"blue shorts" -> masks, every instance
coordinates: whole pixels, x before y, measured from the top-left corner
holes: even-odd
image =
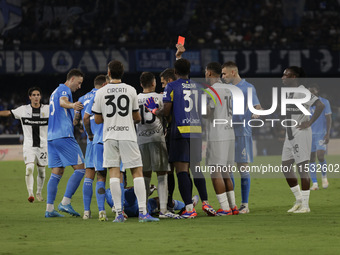
[[[104,147],[102,143],[97,143],[93,144],[93,156],[94,166],[96,171],[102,171],[106,169],[104,168],[103,167],[103,153]]]
[[[69,138],[62,138],[48,141],[48,164],[49,168],[63,167],[84,164],[84,157],[79,145],[75,139],[71,137]]]
[[[199,138],[184,138],[180,139],[174,139],[170,140],[169,159],[169,163],[176,162],[188,162],[194,164],[200,162],[202,158],[202,140]]]
[[[326,151],[326,146],[324,139],[325,134],[313,134],[312,137],[312,147],[311,152],[315,152],[321,150]]]
[[[94,168],[93,153],[93,145],[92,141],[89,141],[87,144],[85,158],[85,167],[88,168]]]
[[[253,146],[252,137],[250,136],[235,136],[235,162],[238,163],[249,163],[253,162]]]

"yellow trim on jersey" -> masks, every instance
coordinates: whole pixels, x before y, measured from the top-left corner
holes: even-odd
[[[174,91],[171,91],[170,95],[171,99],[171,102],[173,102],[173,97]]]
[[[181,134],[182,133],[202,133],[202,129],[201,126],[179,126],[177,127]]]

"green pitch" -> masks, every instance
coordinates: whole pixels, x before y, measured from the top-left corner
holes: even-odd
[[[107,210],[109,218],[109,222],[99,222],[95,194],[92,201],[92,219],[85,221],[81,218],[75,218],[68,215],[64,218],[44,218],[45,202],[28,203],[26,187],[24,179],[25,171],[24,162],[0,162],[0,254],[184,254],[321,254],[339,254],[340,246],[340,192],[340,179],[334,178],[329,179],[330,187],[326,190],[312,191],[310,201],[311,213],[298,215],[285,213],[293,204],[294,198],[284,178],[262,178],[257,175],[252,181],[250,199],[250,214],[246,215],[219,217],[208,217],[203,214],[199,203],[197,207],[198,218],[190,220],[162,220],[158,223],[139,223],[136,218],[130,218],[123,224],[117,224],[111,223],[114,217],[108,206]],[[72,204],[76,211],[83,214],[82,193],[82,183],[72,200]],[[60,183],[55,206],[61,201],[71,169],[67,167],[65,174]],[[210,179],[206,179],[210,203],[215,209],[219,208]],[[279,164],[281,157],[257,157],[254,164],[269,163]],[[241,199],[239,174],[235,174],[237,205]],[[328,163],[339,164],[339,157],[327,156]],[[46,188],[51,169],[47,169],[45,186],[43,195],[46,200]],[[175,198],[180,199],[176,181],[176,189]],[[132,178],[128,175],[130,186]],[[340,173],[331,176],[340,177]],[[195,187],[194,194],[198,194]]]

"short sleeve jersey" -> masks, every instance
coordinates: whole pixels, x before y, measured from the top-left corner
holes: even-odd
[[[49,109],[48,105],[44,105],[42,104],[40,108],[33,108],[29,103],[28,105],[24,105],[10,111],[13,117],[20,120],[22,125],[23,132],[24,138],[24,142],[23,147],[47,147],[47,133],[48,123]]]
[[[201,120],[199,115],[200,103],[201,91],[196,83],[194,83],[187,79],[179,79],[167,84],[164,91],[163,96],[163,103],[172,102],[172,108],[171,117],[172,119],[170,137],[171,139],[190,138],[201,138],[202,129],[201,126]]]
[[[148,98],[153,97],[156,104],[158,103],[160,111],[163,107],[163,95],[153,92],[151,93],[142,93],[138,94],[138,101],[140,112],[141,118],[141,122],[137,124],[137,141],[139,145],[152,142],[160,142],[165,141],[163,127],[162,123],[162,119],[151,113],[144,105]]]
[[[52,140],[61,138],[74,137],[74,130],[73,126],[74,110],[72,109],[67,109],[60,106],[60,97],[67,97],[69,102],[73,102],[72,94],[70,88],[64,84],[60,84],[59,87],[54,90],[50,97],[49,110],[48,136],[48,140]]]
[[[332,114],[332,113],[329,101],[326,99],[322,97],[319,97],[320,101],[325,105],[325,107],[320,115],[311,126],[313,135],[314,134],[326,134],[327,132],[327,126],[326,115],[328,115]],[[310,108],[311,114],[314,114],[315,110],[315,106],[311,106]]]
[[[135,88],[127,84],[123,83],[119,83],[117,84],[108,84],[97,91],[95,98],[93,103],[92,112],[96,114],[102,114],[104,120],[103,133],[103,140],[104,142],[109,139],[131,141],[137,141],[132,112],[139,110],[137,94]]]
[[[93,111],[92,113],[92,108],[96,92],[95,92],[93,97],[90,100],[85,109],[85,113],[89,114],[90,116],[90,125],[93,135],[94,133],[93,142],[94,144],[99,143],[103,143],[103,124],[96,124],[94,118]]]

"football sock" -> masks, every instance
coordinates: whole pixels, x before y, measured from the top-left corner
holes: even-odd
[[[105,196],[107,204],[112,208],[114,205],[112,198],[111,190],[110,188],[106,190],[106,194]]]
[[[241,187],[242,203],[248,203],[250,190],[250,182],[251,184],[250,176],[249,172],[240,172],[241,174]]]
[[[177,175],[178,181],[178,185],[180,193],[185,204],[186,205],[192,204],[192,188],[191,181],[187,172],[179,172]]]
[[[300,186],[298,185],[295,186],[290,188],[294,195],[296,199],[296,201],[302,201],[302,194],[300,188]]]
[[[175,181],[174,174],[172,173],[168,173],[167,181],[168,183],[168,206],[171,207],[172,207],[173,195],[175,187]]]
[[[310,190],[303,190],[301,191],[302,197],[302,206],[306,208],[309,208],[309,202]]]
[[[327,163],[325,159],[323,162],[319,162],[319,163],[321,166],[322,173],[322,177],[325,178],[327,175]]]
[[[83,196],[84,210],[86,211],[90,211],[90,206],[92,198],[93,192],[93,187],[92,189],[93,181],[91,178],[86,178],[84,179],[83,188]]]
[[[33,174],[34,170],[34,166],[36,166],[32,163],[30,163],[26,165],[26,171],[25,180],[27,188],[27,189],[29,196],[34,196],[33,192],[34,180]]]
[[[161,175],[157,176],[158,184],[158,191],[160,206],[160,210],[163,214],[164,213],[167,211],[167,199],[168,195],[167,178],[167,174],[163,175]]]
[[[52,211],[54,210],[54,206],[52,210],[51,209],[51,206],[49,206],[49,204],[52,205],[53,206],[55,200],[58,188],[58,185],[60,180],[62,176],[58,175],[52,173],[48,182],[47,187],[47,211]]]
[[[185,204],[181,201],[176,200],[172,201],[174,202],[174,210],[180,210],[184,208],[185,206]]]
[[[71,199],[73,195],[79,186],[82,179],[85,174],[85,169],[76,169],[69,179],[67,184],[66,189],[64,196],[65,197]],[[62,204],[62,205],[66,205],[67,199],[63,199]]]
[[[41,167],[43,166],[38,166],[37,169],[38,169],[37,182],[37,194],[41,194],[44,184],[45,180],[45,166]]]
[[[105,182],[101,181],[97,181],[96,186],[96,197],[98,209],[100,211],[104,211],[105,209]]]
[[[230,208],[234,208],[236,206],[235,197],[235,193],[234,191],[230,191],[226,193],[227,195],[228,201]]]
[[[316,166],[315,162],[311,162],[309,165],[309,170],[311,178],[313,183],[317,183],[317,179]]]
[[[206,183],[203,173],[202,176],[199,177],[195,176],[194,181],[195,187],[197,188],[199,195],[201,199],[201,201],[207,201],[208,199],[208,197],[206,187]]]
[[[125,197],[125,195],[124,182],[122,183],[120,183],[121,193],[121,197],[122,211],[124,209]]]
[[[221,209],[224,210],[230,210],[229,204],[228,201],[226,192],[225,192],[221,194],[216,194],[218,200],[220,204]]]
[[[110,178],[110,186],[111,194],[115,208],[117,214],[121,213],[122,209],[121,198],[120,178]]]
[[[139,212],[145,215],[147,213],[146,206],[146,196],[144,178],[142,177],[138,177],[133,179],[134,185],[134,191],[138,201]]]
[[[148,198],[150,193],[150,186],[151,178],[149,177],[144,177],[144,180],[146,192],[146,198]]]

